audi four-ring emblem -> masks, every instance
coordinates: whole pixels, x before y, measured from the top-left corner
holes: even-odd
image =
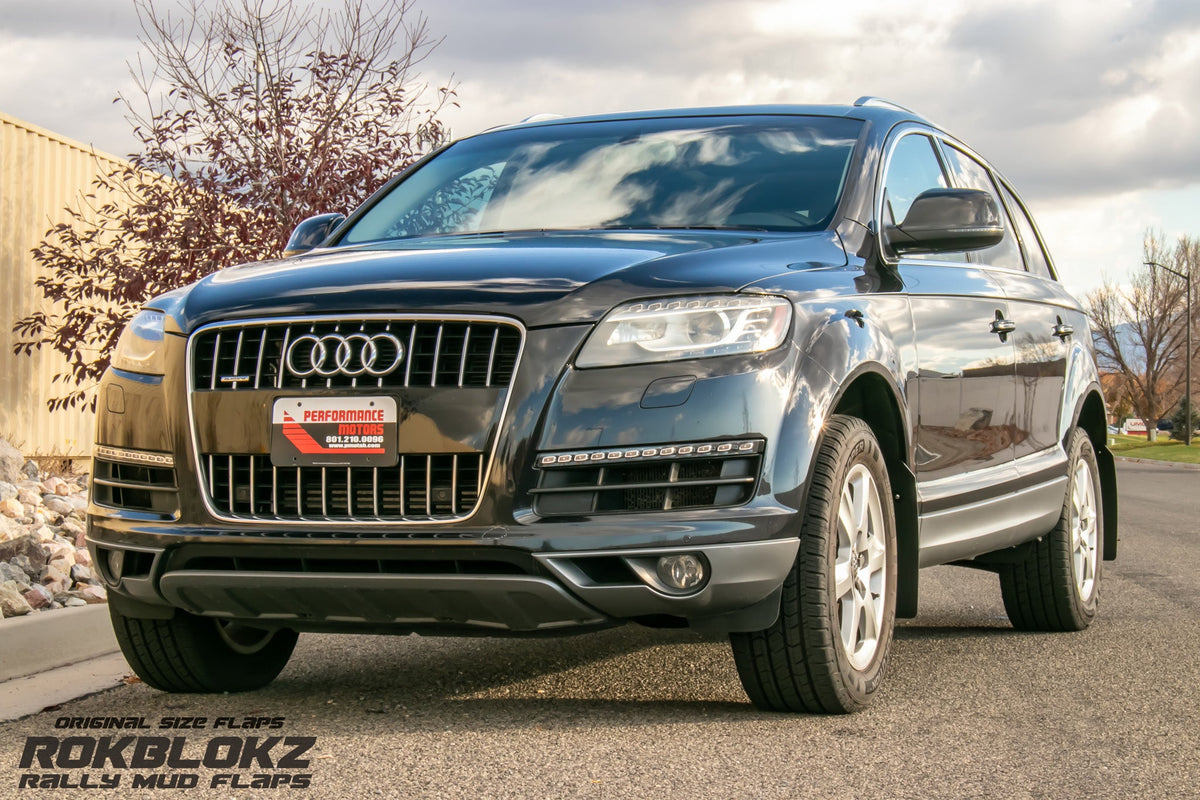
[[[287,368],[294,376],[302,378],[313,376],[330,377],[337,375],[352,377],[367,375],[377,377],[389,374],[401,364],[405,355],[404,346],[397,337],[389,333],[367,334],[363,333],[335,334],[308,334],[298,337],[288,347],[285,360]]]

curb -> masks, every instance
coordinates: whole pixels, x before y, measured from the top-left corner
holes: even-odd
[[[1164,466],[1184,470],[1189,470],[1193,471],[1200,470],[1200,464],[1195,464],[1167,461],[1163,460],[1121,456],[1114,454],[1115,460],[1124,462],[1146,464]]]
[[[118,647],[109,618],[107,604],[93,604],[81,607],[60,609],[0,620],[0,682],[35,674],[116,652]]]

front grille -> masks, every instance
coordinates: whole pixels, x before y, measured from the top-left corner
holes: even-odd
[[[196,333],[192,345],[192,385],[196,391],[279,389],[438,387],[507,387],[512,379],[522,339],[519,328],[503,322],[475,320],[369,319],[331,320],[327,319],[269,322],[215,326]],[[379,336],[378,368],[391,367],[387,374],[375,375],[360,371],[361,363],[356,360],[349,369],[362,374],[296,375],[287,366],[287,352],[299,337],[310,337],[300,350],[310,350],[313,339],[336,334],[344,337],[361,334],[354,344],[359,349],[366,338]],[[400,343],[403,352],[398,354],[391,343],[391,336]],[[301,367],[310,367],[299,353]]]
[[[96,457],[93,462],[93,499],[97,505],[167,515],[175,513],[178,507],[178,498],[175,472],[173,468],[149,466],[105,459]]]
[[[437,521],[459,518],[473,509],[478,500],[485,468],[483,453],[403,455],[395,467],[273,467],[269,455],[209,454],[202,457],[202,469],[208,495],[216,511],[223,516],[249,520],[294,521]]]
[[[761,452],[716,457],[662,458],[648,462],[604,464],[586,463],[543,466],[540,471],[538,487],[533,490],[535,513],[545,517],[674,510],[734,506],[744,504],[751,499],[760,469]]]

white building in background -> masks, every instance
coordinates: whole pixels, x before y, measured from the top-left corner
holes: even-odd
[[[89,456],[93,439],[94,413],[80,408],[49,412],[45,400],[63,392],[62,385],[52,383],[53,376],[64,364],[55,353],[43,352],[32,357],[13,354],[13,323],[41,307],[44,299],[34,282],[40,271],[30,254],[53,225],[67,221],[66,206],[78,208],[83,194],[91,190],[93,178],[124,161],[49,131],[0,113],[0,346],[0,435],[27,455]]]

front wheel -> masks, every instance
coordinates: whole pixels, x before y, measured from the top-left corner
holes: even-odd
[[[1087,628],[1097,612],[1102,546],[1103,515],[1098,464],[1091,441],[1083,430],[1075,428],[1068,441],[1068,481],[1059,521],[1053,531],[1031,545],[1023,561],[1004,567],[1000,574],[1002,595],[1006,611],[1014,627],[1020,630],[1039,631],[1078,631]]]
[[[804,509],[798,556],[783,586],[780,616],[773,626],[759,632],[731,634],[733,654],[743,686],[753,703],[764,710],[845,713],[863,708],[880,685],[889,656],[894,625],[897,572],[896,527],[889,480],[881,451],[871,429],[860,419],[836,415],[827,422]]]
[[[208,693],[245,691],[262,687],[269,683],[283,670],[297,642],[298,634],[289,629],[267,630],[231,621],[210,619],[178,611],[169,619],[145,619],[129,617],[121,613],[110,603],[109,610],[115,634],[123,654],[136,674],[147,684],[162,691],[184,693]]]

